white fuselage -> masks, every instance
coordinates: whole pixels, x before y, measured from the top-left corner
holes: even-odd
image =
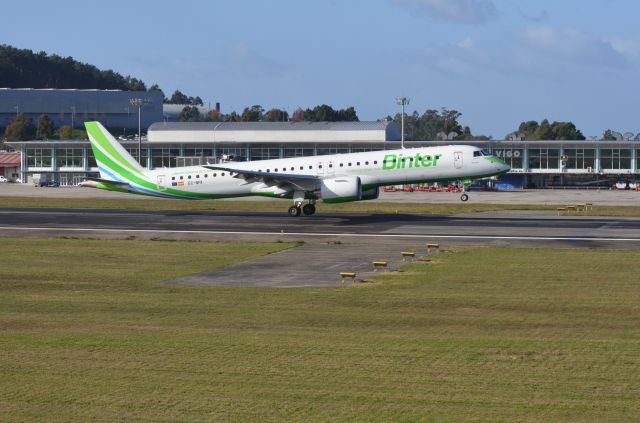
[[[504,163],[487,159],[486,155],[477,156],[478,148],[470,146],[453,146],[429,147],[318,156],[301,157],[244,162],[227,162],[220,166],[255,171],[280,174],[313,176],[322,179],[343,176],[358,176],[365,187],[411,183],[472,179],[503,173],[510,169]],[[157,182],[159,191],[166,187],[171,189],[233,197],[234,196],[259,195],[284,196],[292,190],[260,182],[253,182],[234,177],[228,171],[214,170],[201,166],[188,166],[190,167],[163,168],[146,171],[151,179]],[[305,190],[312,191],[317,188],[310,184]]]

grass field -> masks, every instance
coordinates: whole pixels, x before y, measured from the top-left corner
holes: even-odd
[[[424,421],[627,422],[636,420],[640,409],[640,287],[635,266],[640,260],[640,252],[596,250],[560,250],[492,248],[460,249],[438,255],[433,261],[409,264],[402,271],[381,275],[375,282],[343,288],[297,289],[167,286],[160,281],[292,246],[288,244],[238,244],[150,241],[43,240],[4,238],[0,262],[0,408],[3,421],[115,421]]]
[[[79,198],[11,197],[0,197],[0,207],[51,208],[86,208],[160,210],[185,210],[192,211],[205,210],[250,211],[278,212],[285,213],[289,203],[284,200],[262,201],[205,200],[199,201],[170,200],[166,199],[160,200],[141,197],[126,199],[92,198],[85,199]],[[462,203],[444,204],[422,203],[372,202],[366,201],[336,204],[328,204],[322,203],[319,208],[319,212],[386,213],[410,213],[447,215],[465,213],[508,210],[546,210],[555,211],[559,207],[567,205],[517,204],[492,204]],[[588,216],[623,216],[636,217],[640,216],[640,206],[606,206],[594,205],[592,210],[578,214]]]

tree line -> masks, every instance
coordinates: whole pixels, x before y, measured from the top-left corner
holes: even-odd
[[[65,124],[56,129],[53,122],[49,118],[48,114],[42,113],[39,117],[37,125],[34,125],[33,121],[23,113],[18,113],[12,119],[9,124],[5,127],[4,136],[8,141],[18,141],[38,139],[38,140],[57,139],[72,139],[74,135],[73,128],[69,125]],[[81,130],[80,137],[86,139],[86,132]]]
[[[204,114],[201,113],[199,108],[195,105],[188,105],[183,108],[178,118],[179,121],[186,122],[192,122],[201,121],[210,122],[214,121],[239,122],[299,122],[303,121],[314,122],[327,121],[331,122],[340,121],[359,121],[357,114],[354,107],[349,107],[345,109],[334,109],[328,105],[325,104],[316,106],[312,109],[309,108],[305,109],[299,108],[294,111],[290,117],[286,110],[274,108],[267,111],[260,105],[255,105],[245,108],[241,114],[234,111],[226,114],[223,114],[216,110],[211,110]]]
[[[43,51],[36,53],[29,49],[19,49],[2,43],[0,47],[0,86],[15,88],[46,88],[69,89],[116,89],[130,91],[147,90],[144,82],[128,75],[124,76],[112,70],[100,70],[95,66],[77,61],[70,57],[64,57],[53,54],[48,54]]]

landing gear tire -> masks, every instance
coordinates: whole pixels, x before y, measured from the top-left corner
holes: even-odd
[[[303,206],[302,211],[305,215],[313,215],[316,211],[315,205],[311,204],[307,204]]]
[[[464,202],[468,201],[469,197],[466,193],[464,194],[462,194],[460,199]]]
[[[300,216],[301,212],[301,208],[297,206],[291,206],[288,210],[288,212],[289,216],[293,217],[297,217]]]

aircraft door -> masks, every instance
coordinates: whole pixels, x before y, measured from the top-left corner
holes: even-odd
[[[166,191],[165,179],[165,175],[158,175],[157,178],[157,189],[161,191]]]
[[[455,152],[454,153],[454,166],[457,170],[458,169],[462,168],[463,164],[463,154],[461,151],[457,151]]]
[[[325,168],[326,164],[321,161],[317,162],[316,163],[316,176],[317,176],[321,177],[325,175],[326,170]]]

